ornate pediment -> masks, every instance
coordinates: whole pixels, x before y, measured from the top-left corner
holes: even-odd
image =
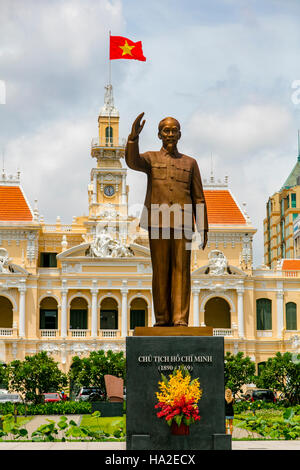
[[[145,257],[150,258],[150,249],[147,247],[140,245],[136,243],[132,243],[131,242],[130,247],[136,257]]]
[[[237,267],[232,265],[229,265],[226,257],[222,251],[218,250],[211,250],[208,255],[208,264],[199,268],[193,272],[192,276],[194,277],[198,275],[207,275],[210,277],[216,277],[223,276],[227,277],[231,275],[236,275],[245,277],[247,275],[244,271]]]
[[[11,259],[8,252],[5,248],[1,247],[0,248],[0,274],[10,274],[19,273],[27,275],[29,274],[27,270],[26,270],[22,267],[16,264],[12,263],[11,264]]]
[[[147,247],[134,243],[127,244],[109,234],[105,231],[101,231],[94,237],[93,241],[80,244],[62,252],[56,256],[64,265],[68,259],[74,263],[74,259],[78,258],[78,262],[83,260],[83,258],[92,260],[99,259],[105,259],[109,258],[114,259],[118,258],[127,259],[131,259],[135,257],[150,258],[150,251]],[[71,272],[79,272],[79,264],[75,264]]]
[[[85,242],[68,249],[64,251],[57,255],[57,259],[61,260],[61,261],[68,258],[78,257],[82,257],[86,256],[86,252],[89,247],[90,247],[90,243],[89,242]]]
[[[209,268],[210,268],[209,264],[207,264],[195,270],[192,274],[193,277],[196,277],[198,275],[206,275],[209,277],[227,276],[225,277],[234,276],[246,277],[247,275],[244,271],[237,267],[232,265],[227,264],[227,271],[221,274],[214,274],[210,273]]]

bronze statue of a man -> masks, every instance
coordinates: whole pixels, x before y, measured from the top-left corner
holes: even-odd
[[[191,241],[195,226],[202,236],[202,249],[206,247],[208,229],[207,212],[199,168],[195,159],[177,152],[177,143],[181,136],[180,125],[176,119],[168,117],[160,121],[158,128],[158,136],[162,141],[162,147],[160,151],[152,151],[140,154],[138,140],[145,123],[142,119],[145,113],[141,113],[134,122],[127,143],[125,155],[126,162],[129,168],[146,173],[148,177],[147,191],[140,226],[149,230],[149,241],[153,273],[152,284],[152,292],[156,322],[154,326],[188,326],[191,284],[190,277]]]

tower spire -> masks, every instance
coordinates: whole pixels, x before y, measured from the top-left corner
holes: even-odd
[[[210,182],[212,183],[214,182],[214,178],[213,165],[213,156],[211,151],[211,165],[210,178]]]
[[[300,131],[298,128],[298,161],[300,161]]]
[[[104,105],[101,109],[100,112],[100,116],[111,117],[119,117],[119,113],[117,109],[115,108],[114,103],[113,92],[113,88],[111,84],[109,84],[104,87],[105,88],[104,101]]]

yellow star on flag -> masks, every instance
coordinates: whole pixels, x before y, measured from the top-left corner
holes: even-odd
[[[123,46],[119,46],[122,50],[122,56],[128,54],[132,56],[131,50],[136,46],[129,46],[128,42],[127,41],[126,39],[124,46],[123,44]]]

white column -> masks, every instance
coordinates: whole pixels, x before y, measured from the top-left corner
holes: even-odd
[[[25,279],[21,279],[22,285],[18,288],[19,292],[19,336],[21,337],[25,337],[25,328],[26,320],[25,303],[26,297],[25,299],[26,291]]]
[[[238,316],[238,334],[240,338],[244,338],[244,289],[239,288],[238,290],[237,288],[237,294],[238,298],[237,302]]]
[[[200,289],[196,287],[192,287],[193,301],[193,326],[198,327],[200,326],[199,307],[199,297]]]
[[[125,175],[122,175],[122,191],[121,204],[126,204],[126,179]]]
[[[282,333],[284,326],[284,295],[282,290],[281,292],[277,292],[277,296],[276,294],[277,300],[277,337],[280,338],[282,337]]]
[[[93,194],[92,198],[94,204],[95,203],[97,202],[97,175],[98,174],[94,173],[93,178]]]
[[[152,294],[152,290],[151,293],[151,315],[152,321],[152,325],[153,327],[156,322],[155,313],[153,299]]]
[[[66,339],[67,335],[67,296],[68,290],[65,286],[66,281],[63,281],[63,286],[61,290],[61,337]]]
[[[127,337],[128,330],[127,325],[127,296],[128,294],[127,281],[123,281],[123,286],[121,289],[122,297],[122,301],[121,320],[121,336],[125,338]]]
[[[97,299],[98,289],[94,288],[92,290],[91,288],[92,300],[92,305],[91,310],[92,308],[91,317],[91,337],[96,338],[97,336],[98,320],[97,303]]]

